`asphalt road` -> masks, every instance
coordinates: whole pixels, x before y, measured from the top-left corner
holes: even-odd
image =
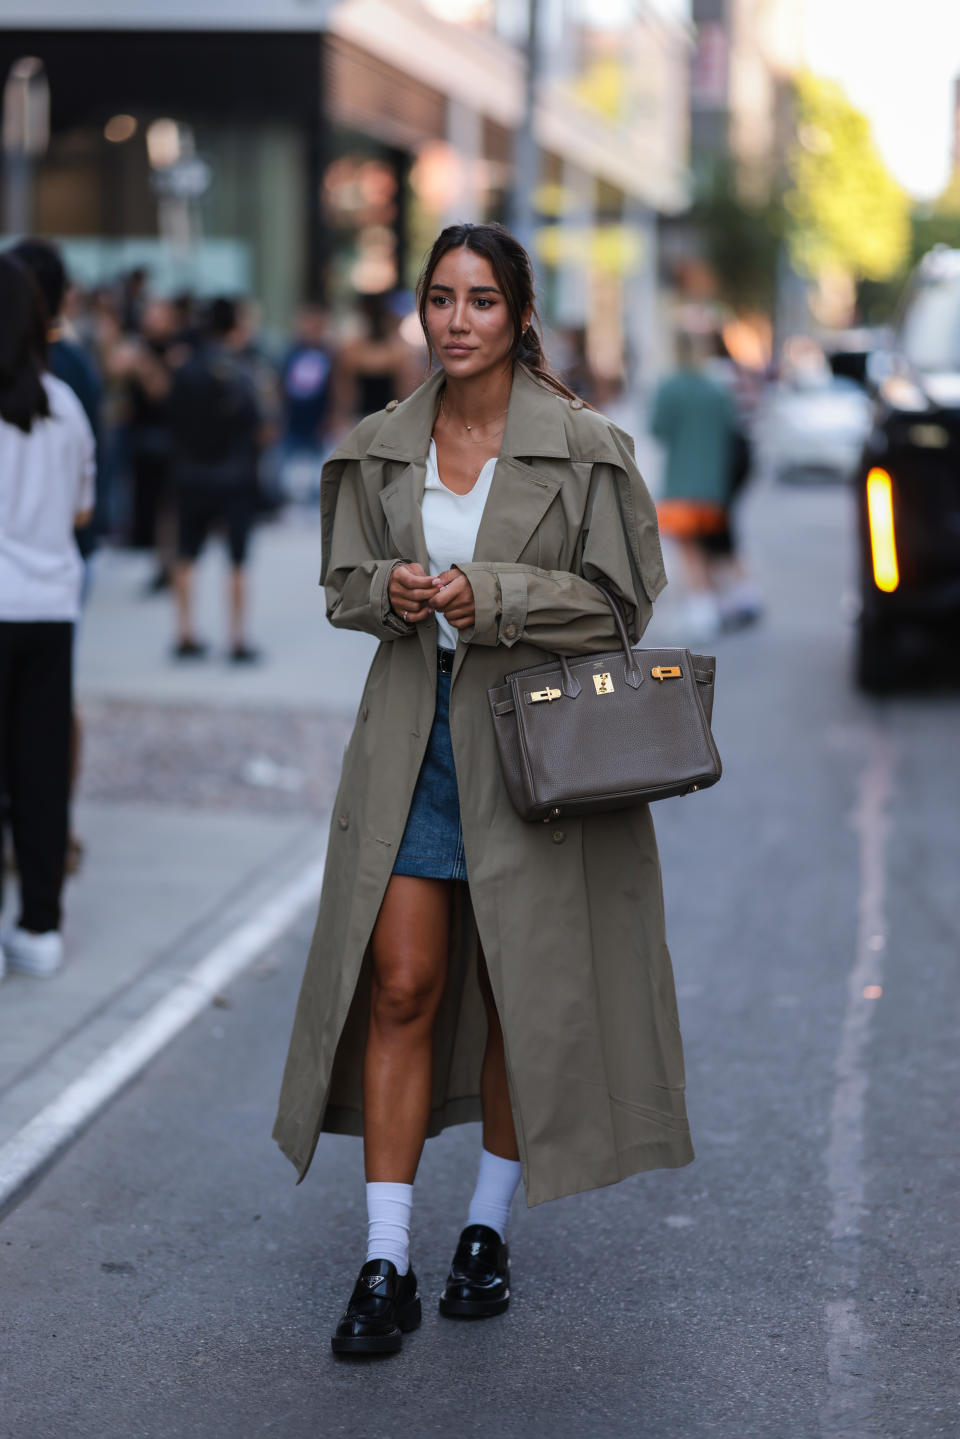
[[[332,1439],[336,1436],[658,1439],[802,1439],[807,1436],[957,1437],[958,1240],[959,981],[960,697],[945,691],[880,703],[858,698],[848,680],[849,496],[841,490],[763,490],[752,499],[747,525],[771,607],[767,624],[721,642],[715,729],[727,772],[714,792],[660,805],[656,814],[688,1067],[695,1164],[517,1214],[513,1229],[514,1301],[504,1318],[468,1325],[440,1319],[434,1305],[466,1207],[479,1143],[476,1128],[454,1130],[429,1145],[417,1184],[413,1246],[427,1317],[399,1356],[364,1365],[334,1361],[327,1340],[362,1259],[363,1195],[359,1145],[327,1137],[302,1188],[268,1138],[309,925],[304,921],[161,1056],[100,1118],[0,1226],[0,1432],[11,1439]]]

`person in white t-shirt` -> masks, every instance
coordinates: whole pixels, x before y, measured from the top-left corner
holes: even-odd
[[[62,964],[61,899],[67,845],[73,627],[79,613],[82,565],[73,530],[88,521],[94,502],[94,438],[83,409],[70,388],[44,371],[47,326],[43,303],[32,277],[14,256],[0,254],[0,779],[9,803],[9,816],[20,883],[20,919],[3,937],[0,966],[40,977],[52,975]]]

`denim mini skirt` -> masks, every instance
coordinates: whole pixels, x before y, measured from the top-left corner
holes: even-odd
[[[435,713],[425,755],[414,792],[403,836],[393,869],[394,874],[445,880],[467,881],[458,791],[449,724],[449,710],[451,675],[438,672]]]

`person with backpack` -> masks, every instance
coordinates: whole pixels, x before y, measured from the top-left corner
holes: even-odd
[[[234,663],[254,663],[261,655],[248,642],[246,627],[247,601],[246,570],[250,534],[256,517],[261,418],[255,386],[238,352],[245,338],[236,302],[223,297],[211,303],[206,334],[191,358],[176,373],[169,401],[179,522],[178,559],[174,580],[177,632],[173,653],[178,660],[204,658],[209,648],[196,634],[193,615],[194,567],[212,527],[224,528],[230,557],[228,657]]]

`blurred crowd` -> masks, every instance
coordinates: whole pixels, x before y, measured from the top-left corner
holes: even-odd
[[[98,525],[117,542],[156,553],[156,568],[150,584],[158,590],[172,584],[179,553],[179,504],[185,489],[200,482],[197,460],[210,462],[215,445],[216,405],[206,410],[205,436],[190,432],[189,400],[206,386],[212,392],[209,368],[231,369],[238,403],[240,385],[246,388],[250,456],[245,479],[253,482],[255,512],[267,513],[288,499],[315,499],[323,457],[356,419],[411,391],[423,376],[424,352],[403,320],[409,308],[402,296],[362,296],[356,313],[334,330],[324,309],[315,305],[302,306],[287,344],[267,343],[260,333],[258,304],[249,298],[222,297],[204,301],[189,293],[164,298],[151,293],[148,273],[136,269],[112,284],[87,291],[68,287],[56,324],[95,372],[97,397],[91,416],[98,434]]]

